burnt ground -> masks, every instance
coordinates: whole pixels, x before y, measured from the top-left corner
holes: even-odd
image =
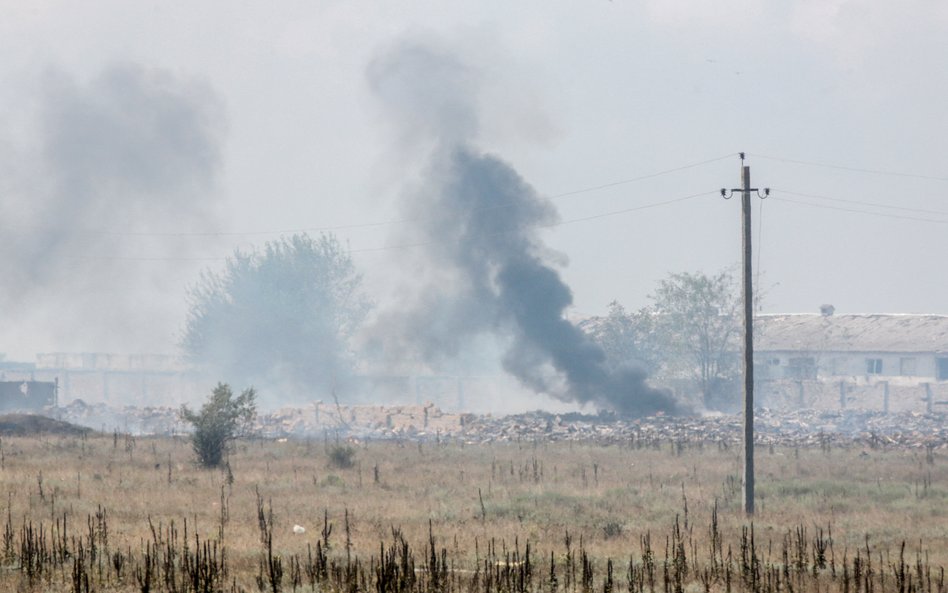
[[[62,435],[73,435],[78,436],[90,432],[91,429],[51,418],[35,414],[18,413],[0,414],[0,436]]]

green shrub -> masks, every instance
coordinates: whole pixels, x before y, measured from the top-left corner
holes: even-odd
[[[621,536],[624,530],[622,523],[615,521],[608,521],[603,527],[603,532],[605,539],[611,539],[616,537]]]
[[[345,487],[345,481],[340,477],[334,474],[330,474],[324,478],[320,481],[319,485],[323,487]]]
[[[356,451],[353,447],[346,445],[341,445],[337,444],[330,447],[328,452],[329,460],[331,466],[342,469],[352,468],[355,463],[355,457]]]
[[[182,406],[180,413],[181,418],[192,425],[194,430],[191,436],[191,443],[200,464],[205,467],[217,467],[221,465],[225,453],[230,442],[249,431],[256,413],[255,392],[253,388],[246,389],[238,397],[234,397],[229,385],[220,382],[197,414],[186,406]]]

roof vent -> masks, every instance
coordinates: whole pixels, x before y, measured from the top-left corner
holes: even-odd
[[[831,304],[824,304],[820,306],[820,312],[822,316],[828,317],[833,315],[835,311],[835,307]]]

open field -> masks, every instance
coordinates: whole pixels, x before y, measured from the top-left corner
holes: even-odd
[[[740,510],[739,449],[724,446],[663,443],[614,445],[534,442],[470,445],[453,442],[386,441],[345,443],[327,439],[239,442],[224,471],[196,468],[187,438],[139,438],[115,435],[4,437],[0,446],[0,481],[5,509],[0,590],[215,590],[272,590],[279,580],[283,590],[331,589],[392,591],[625,590],[893,591],[945,591],[943,567],[948,563],[948,457],[943,449],[781,448],[758,448],[758,511],[751,531]]]

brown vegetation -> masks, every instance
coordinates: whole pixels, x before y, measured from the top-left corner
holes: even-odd
[[[149,591],[309,590],[454,592],[535,591],[573,593],[622,589],[632,593],[702,591],[945,592],[943,567],[948,559],[948,466],[940,450],[793,449],[763,447],[758,454],[759,508],[752,526],[740,512],[739,451],[724,445],[690,446],[656,442],[608,446],[528,442],[474,446],[451,441],[340,443],[331,438],[315,441],[242,441],[219,471],[198,468],[186,438],[147,439],[118,434],[1,439],[0,478],[5,502],[0,590]],[[351,468],[333,462],[332,451],[352,446]]]

